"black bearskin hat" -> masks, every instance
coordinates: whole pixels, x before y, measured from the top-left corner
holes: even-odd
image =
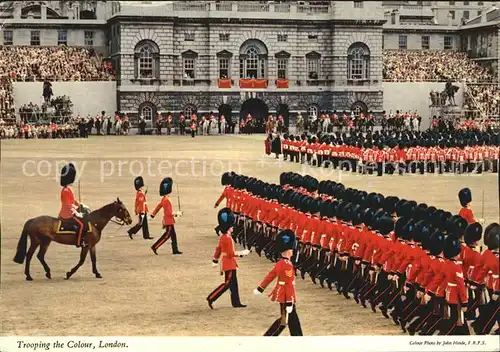
[[[493,223],[489,225],[486,228],[484,236],[484,242],[490,251],[498,249],[500,246],[500,225],[497,223]]]
[[[471,190],[468,188],[464,188],[459,191],[458,195],[461,206],[464,207],[472,201],[472,197]]]
[[[218,213],[218,222],[220,230],[224,233],[226,233],[235,223],[235,217],[233,213],[228,207],[221,209]]]
[[[450,235],[445,238],[444,245],[443,253],[446,259],[451,259],[455,257],[460,254],[461,250],[461,246],[459,238],[456,236]]]
[[[75,166],[71,163],[69,163],[62,168],[60,178],[60,185],[64,187],[65,187],[73,183],[74,183],[76,176],[76,170]]]
[[[389,234],[394,228],[394,223],[392,217],[386,213],[384,213],[378,218],[377,223],[377,229],[381,234],[385,236]]]
[[[159,191],[160,196],[164,196],[170,194],[172,191],[173,182],[172,178],[168,177],[165,177],[160,184]]]
[[[142,177],[143,176],[139,176],[134,179],[134,186],[136,191],[137,191],[141,188],[144,187],[144,181]]]
[[[276,248],[278,252],[278,253],[282,253],[288,250],[293,250],[295,245],[295,236],[292,230],[282,230],[277,234],[275,242],[276,242]]]
[[[233,172],[225,172],[221,177],[221,184],[224,186],[233,184],[232,183],[233,178],[237,175]]]
[[[430,254],[436,256],[443,252],[445,240],[445,236],[441,231],[437,230],[435,230],[431,235],[429,240],[428,249]]]
[[[482,225],[477,222],[475,223],[469,224],[465,230],[464,240],[467,245],[472,247],[474,243],[479,241],[481,239],[483,230]]]

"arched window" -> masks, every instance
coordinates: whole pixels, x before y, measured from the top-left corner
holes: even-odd
[[[146,79],[159,78],[159,49],[157,45],[152,41],[146,40],[138,43],[135,49],[135,62],[136,60],[135,69],[135,77],[138,79]]]
[[[186,106],[184,109],[184,116],[188,119],[190,119],[192,115],[196,113],[196,109],[192,106]]]
[[[154,112],[152,107],[149,105],[144,105],[141,109],[140,113],[143,118],[147,121],[151,122],[153,119]]]
[[[311,117],[317,117],[318,115],[318,108],[315,106],[313,105],[308,108],[308,116]]]
[[[240,77],[245,79],[258,78],[266,78],[267,74],[267,57],[268,51],[264,44],[260,41],[252,39],[244,43],[240,49]]]
[[[348,79],[353,80],[365,80],[369,78],[370,62],[370,52],[368,48],[365,44],[361,43],[355,43],[349,48],[348,53]]]

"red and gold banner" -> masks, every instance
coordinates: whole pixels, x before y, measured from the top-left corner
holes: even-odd
[[[265,79],[240,79],[239,84],[241,89],[242,88],[267,88],[267,80]]]
[[[219,79],[218,82],[218,87],[221,88],[231,88],[231,79]]]
[[[287,79],[277,79],[276,82],[276,87],[279,88],[289,88],[289,80]]]

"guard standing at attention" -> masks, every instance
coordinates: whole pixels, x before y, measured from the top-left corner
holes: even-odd
[[[277,277],[277,282],[275,287],[269,295],[272,301],[278,301],[280,304],[280,318],[277,319],[266,332],[263,336],[279,336],[288,324],[290,336],[303,336],[299,319],[296,310],[295,275],[295,270],[291,259],[296,240],[292,230],[282,230],[276,237],[276,249],[281,254],[281,258],[260,284],[254,291],[254,295],[260,295],[273,280]]]

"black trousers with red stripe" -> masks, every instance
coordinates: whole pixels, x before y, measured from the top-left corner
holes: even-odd
[[[265,333],[264,336],[279,336],[288,324],[289,331],[291,336],[303,336],[299,318],[297,314],[295,305],[294,303],[292,312],[288,314],[286,311],[286,303],[280,303],[280,318],[277,319]]]
[[[447,304],[447,310],[448,318],[442,320],[439,326],[439,335],[470,335],[470,332],[462,308],[460,304]]]
[[[175,225],[166,225],[164,234],[153,244],[152,248],[156,250],[157,250],[170,238],[171,238],[172,250],[173,253],[179,252],[178,247],[176,233],[174,226]]]
[[[138,223],[130,229],[129,230],[128,232],[133,235],[137,233],[138,231],[142,229],[143,237],[144,239],[148,239],[150,237],[148,224],[147,213],[145,214],[139,214],[138,221]]]
[[[231,302],[233,307],[241,305],[239,294],[238,284],[236,272],[236,269],[230,270],[224,272],[225,277],[225,281],[220,285],[213,291],[211,292],[207,298],[210,302],[214,302],[225,292],[229,289],[231,294]]]
[[[498,300],[490,300],[484,307],[480,308],[480,312],[479,316],[476,321],[472,322],[472,327],[474,328],[476,335],[488,335],[497,321],[500,326],[500,304]]]

